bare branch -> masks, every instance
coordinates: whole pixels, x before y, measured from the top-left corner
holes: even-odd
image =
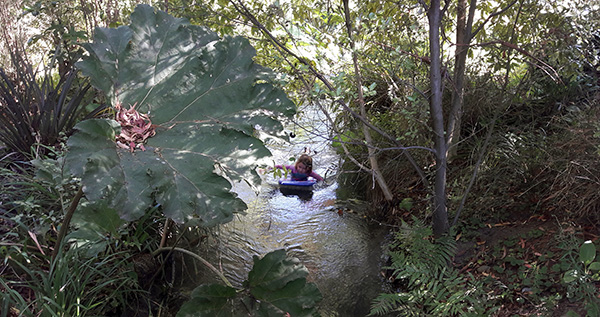
[[[239,13],[248,18],[254,26],[260,30],[275,44],[274,46],[281,52],[293,57],[308,68],[309,72],[322,82],[329,91],[335,91],[335,89],[325,76],[317,71],[309,61],[291,51],[272,34],[248,9],[241,0],[229,0]],[[335,98],[334,102],[340,105],[343,109],[351,114],[355,118],[400,148],[404,147],[397,139],[391,136],[384,131],[370,123],[367,119],[359,114],[350,107],[340,98]],[[424,184],[428,187],[428,182],[423,172],[408,152],[404,151],[403,153],[419,175]],[[286,60],[289,64],[293,66],[287,59]]]
[[[526,50],[519,47],[515,44],[500,40],[494,41],[484,43],[474,44],[471,46],[486,46],[498,44],[515,50],[527,57],[542,65],[543,67],[537,65],[535,66],[539,68],[544,72],[556,82],[563,83],[557,71],[551,66],[540,59],[534,56]]]
[[[471,36],[474,37],[477,33],[483,29],[483,28],[489,21],[492,18],[501,14],[505,12],[509,9],[520,0],[514,0],[514,1],[510,3],[505,7],[500,10],[501,11],[495,12],[493,13],[488,16],[485,21],[481,23],[477,29],[475,31],[471,32]]]
[[[421,4],[422,8],[423,6],[424,11],[428,11],[429,10],[429,6],[427,4],[424,0],[418,0],[419,4]]]
[[[357,54],[355,50],[355,44],[353,38],[352,22],[349,7],[348,0],[343,0],[345,21],[351,50],[355,76],[356,86],[358,94],[358,103],[361,117],[366,117],[365,103],[362,86],[362,78],[358,64]],[[372,149],[368,147],[369,160],[371,165],[370,172],[373,177],[377,182],[384,195],[386,200],[390,201],[393,200],[393,194],[381,172],[379,166],[376,152]],[[365,143],[368,145],[372,145],[373,143],[369,128],[367,125],[363,124],[363,135],[365,139]]]

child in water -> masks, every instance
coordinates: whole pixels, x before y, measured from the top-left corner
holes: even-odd
[[[283,169],[287,169],[291,171],[291,179],[295,181],[306,181],[309,176],[314,178],[318,181],[323,181],[323,178],[312,170],[313,160],[312,162],[312,157],[306,154],[302,154],[296,162],[294,166],[290,165],[282,166],[284,165],[275,165],[275,168]]]

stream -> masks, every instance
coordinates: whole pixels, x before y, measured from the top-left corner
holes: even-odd
[[[291,144],[270,145],[274,160],[279,164],[294,164],[289,160],[309,148],[314,160],[315,171],[326,178],[324,183],[316,185],[313,191],[298,195],[282,192],[272,174],[263,175],[263,181],[258,194],[245,183],[235,184],[234,191],[249,205],[246,215],[236,216],[232,222],[221,226],[217,231],[198,252],[223,271],[234,286],[241,286],[252,266],[254,254],[261,256],[278,249],[286,249],[289,256],[297,257],[309,270],[308,281],[316,284],[324,297],[318,308],[322,316],[365,316],[369,313],[371,301],[386,289],[380,273],[383,259],[382,248],[386,233],[384,228],[368,223],[365,216],[367,204],[353,199],[338,199],[337,194],[338,185],[335,179],[340,159],[328,142],[307,131],[296,131],[297,137],[291,139]],[[312,120],[311,128],[324,129],[321,121]]]

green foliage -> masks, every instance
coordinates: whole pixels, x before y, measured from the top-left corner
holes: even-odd
[[[30,36],[27,40],[27,44],[29,51],[36,55],[47,57],[51,62],[52,65],[57,67],[59,76],[65,76],[71,67],[81,56],[83,52],[78,43],[86,41],[90,26],[89,21],[84,21],[90,18],[91,12],[88,10],[81,10],[81,3],[73,0],[21,0],[22,9],[21,14],[18,18],[22,21],[27,20],[31,25],[35,25],[30,32]]]
[[[95,202],[84,201],[80,204],[71,221],[74,231],[69,234],[66,239],[81,245],[86,245],[87,249],[89,255],[94,255],[102,252],[109,248],[117,241],[129,249],[134,250],[139,252],[143,251],[148,252],[158,245],[157,241],[160,234],[147,225],[147,218],[156,217],[156,208],[147,211],[145,216],[139,220],[134,228],[126,227],[126,222],[119,217],[117,211],[107,206],[106,202],[101,201]],[[154,241],[149,236],[155,236]]]
[[[51,238],[52,228],[63,219],[63,204],[73,196],[76,190],[76,181],[68,177],[63,178],[60,169],[63,161],[60,157],[56,159],[34,160],[30,164],[10,165],[6,167],[0,167],[0,202],[0,212],[7,224],[16,223],[21,224],[14,227],[10,226],[4,229],[17,236],[27,236],[27,231],[35,233],[43,245]],[[8,234],[7,240],[14,240]],[[34,176],[33,169],[37,172]]]
[[[278,179],[287,179],[289,174],[291,173],[291,170],[286,167],[286,165],[283,165],[281,169],[277,168],[273,168],[272,171],[273,178]]]
[[[286,313],[292,316],[316,316],[316,305],[322,298],[321,293],[313,283],[306,283],[307,269],[299,263],[298,259],[287,256],[285,250],[277,250],[267,254],[262,258],[254,257],[254,265],[248,275],[248,279],[244,281],[242,290],[237,290],[233,287],[214,284],[210,285],[201,285],[192,292],[191,299],[182,306],[177,316],[237,316],[243,313],[248,313],[253,316],[285,316]]]
[[[40,81],[30,65],[15,55],[20,53],[16,51],[13,55],[13,62],[17,67],[14,74],[7,74],[4,69],[0,69],[0,99],[2,103],[0,110],[0,141],[10,149],[30,159],[35,155],[45,153],[32,153],[32,147],[37,144],[52,146],[57,145],[73,127],[80,118],[89,98],[88,92],[90,85],[78,79],[75,70],[60,77],[56,84],[51,73],[45,73]],[[96,109],[89,116],[93,116],[100,109]]]
[[[155,249],[160,239],[159,224],[165,221],[156,210],[151,210],[134,225],[126,227],[115,211],[100,204],[92,204],[86,201],[80,205],[71,222],[75,229],[65,240],[69,242],[69,250],[59,254],[53,263],[50,258],[51,249],[47,247],[55,242],[56,228],[64,220],[63,204],[68,204],[79,184],[67,173],[63,173],[63,158],[35,160],[31,163],[35,167],[36,177],[30,175],[31,170],[19,169],[15,172],[5,168],[0,169],[0,201],[0,231],[2,235],[0,247],[0,270],[2,274],[0,289],[0,312],[21,311],[25,317],[41,311],[41,316],[69,316],[82,315],[105,316],[110,312],[133,309],[136,304],[145,302],[148,296],[137,285],[137,276],[132,272],[134,259],[131,255]]]
[[[240,34],[239,26],[234,22],[239,19],[239,14],[229,1],[215,0],[207,0],[200,3],[192,0],[171,0],[168,4],[170,13],[175,16],[185,18],[189,20],[194,24],[206,26],[215,31],[221,36]],[[157,8],[161,8],[165,1],[154,1]]]
[[[585,241],[579,249],[577,260],[570,263],[570,269],[563,274],[562,282],[567,285],[567,297],[570,301],[577,302],[584,302],[587,312],[589,316],[596,316],[600,314],[600,301],[597,296],[597,290],[595,283],[600,281],[600,263],[596,257],[597,253],[596,247],[592,241]]]
[[[93,43],[84,44],[90,55],[77,65],[89,77],[93,85],[105,92],[114,105],[134,106],[138,112],[149,113],[152,123],[156,128],[156,135],[148,140],[146,151],[131,152],[115,146],[115,136],[120,134],[118,122],[110,120],[94,120],[80,123],[77,127],[78,132],[68,140],[70,151],[66,161],[74,174],[82,178],[83,189],[88,199],[109,201],[109,207],[117,209],[121,218],[132,221],[141,217],[145,210],[157,202],[167,216],[178,222],[192,221],[200,226],[211,226],[231,220],[233,213],[242,211],[246,205],[231,192],[229,180],[258,180],[258,176],[254,170],[260,159],[271,154],[256,136],[281,133],[282,127],[278,120],[280,115],[291,115],[294,111],[294,106],[281,91],[266,83],[271,73],[253,62],[254,50],[245,39],[239,37],[219,39],[216,34],[204,28],[190,25],[183,19],[177,19],[146,5],[139,5],[131,16],[131,25],[113,29],[97,28]]]
[[[57,65],[66,65],[75,63],[81,56],[83,50],[79,44],[88,40],[91,36],[95,27],[99,25],[107,25],[114,27],[124,24],[123,20],[127,19],[136,2],[128,1],[110,2],[100,1],[53,0],[20,0],[22,14],[19,18],[24,22],[34,26],[32,34],[27,43],[30,49],[40,55],[47,56],[55,61]],[[46,47],[54,47],[51,51],[46,51]],[[58,69],[61,74],[62,69]]]
[[[410,198],[404,198],[398,205],[399,208],[408,211],[410,211],[413,206],[413,200]]]
[[[391,244],[389,253],[391,260],[392,277],[400,284],[400,291],[394,294],[382,294],[373,301],[370,315],[381,315],[393,312],[406,316],[425,316],[432,315],[439,316],[470,315],[477,316],[489,313],[493,303],[482,287],[483,283],[475,280],[471,275],[464,276],[451,266],[451,260],[455,251],[456,245],[455,241],[449,237],[443,237],[434,241],[432,237],[432,229],[417,220],[411,227],[403,222],[402,227]]]
[[[551,202],[553,211],[594,215],[596,196],[594,165],[581,163],[582,153],[578,152],[571,157],[547,157],[547,147],[567,153],[574,149],[586,149],[586,143],[548,143],[555,127],[552,123],[568,119],[554,116],[560,111],[578,109],[576,95],[585,98],[597,87],[597,77],[581,73],[580,65],[585,65],[595,72],[597,57],[592,31],[597,30],[597,14],[585,0],[575,12],[588,14],[577,17],[563,7],[574,2],[520,2],[501,14],[493,14],[505,5],[481,0],[476,9],[482,19],[474,22],[477,29],[487,17],[488,25],[477,34],[476,43],[486,43],[477,54],[470,54],[470,72],[495,83],[489,86],[473,78],[467,91],[463,133],[473,133],[460,147],[473,154],[481,143],[478,136],[489,124],[489,115],[499,107],[509,106],[498,125],[504,137],[484,162],[485,177],[472,210],[496,212],[500,218],[514,212],[538,210],[542,202]],[[189,205],[185,199],[195,194],[188,191],[179,197],[180,184],[188,174],[199,179],[197,186],[217,185],[221,190],[209,190],[198,200],[217,204],[224,209],[244,208],[240,203],[225,203],[230,197],[228,183],[212,174],[212,167],[217,166],[219,173],[233,179],[252,178],[242,172],[251,170],[247,165],[231,167],[231,161],[223,162],[223,152],[199,163],[206,155],[189,155],[195,151],[206,154],[206,148],[219,147],[231,141],[221,133],[241,136],[239,150],[254,142],[254,125],[238,125],[244,117],[210,117],[211,113],[228,107],[210,102],[204,118],[188,117],[188,111],[180,116],[199,125],[188,125],[168,116],[172,108],[166,105],[176,95],[186,95],[191,86],[202,86],[185,69],[201,70],[219,63],[217,57],[203,64],[177,60],[176,55],[154,55],[158,61],[152,71],[147,72],[146,50],[151,56],[162,38],[175,39],[160,47],[188,52],[172,42],[182,41],[180,30],[198,30],[184,23],[173,23],[168,31],[161,27],[173,21],[162,14],[138,16],[131,26],[154,26],[153,22],[144,25],[138,20],[159,16],[160,34],[138,32],[126,39],[120,32],[129,28],[99,31],[98,36],[107,38],[103,44],[120,42],[136,60],[128,62],[124,54],[104,59],[102,65],[124,66],[123,74],[106,76],[95,83],[110,86],[106,91],[112,99],[150,114],[158,132],[156,138],[150,139],[147,153],[112,150],[114,143],[104,141],[120,132],[114,122],[106,121],[97,127],[82,125],[80,139],[72,138],[74,150],[93,154],[74,166],[85,178],[86,196],[107,201],[113,206],[87,204],[76,214],[75,225],[81,230],[71,238],[91,241],[104,235],[117,236],[122,225],[119,216],[135,219],[152,208],[163,209],[175,219],[193,218],[204,223],[214,215],[204,211],[177,213],[171,210]],[[427,55],[427,31],[424,25],[425,14],[414,1],[400,3],[368,1],[357,4],[352,13],[356,39],[361,43],[358,56],[368,78],[365,83],[374,94],[368,101],[371,122],[407,143],[428,144],[426,99],[417,92],[427,92],[428,65],[418,57]],[[277,38],[289,47],[306,54],[312,65],[327,66],[325,73],[335,73],[346,66],[341,58],[348,44],[339,8],[327,2],[290,3],[276,1],[271,4],[253,2],[248,5],[269,30],[276,30]],[[561,275],[574,302],[593,290],[585,288],[594,280],[596,263],[589,246],[578,248],[575,257],[565,256],[549,270],[548,253],[536,263],[527,261],[523,248],[513,239],[494,251],[499,260],[504,250],[508,252],[493,269],[496,273],[515,274],[505,286],[516,292],[522,285],[533,286],[534,292],[547,288],[553,281],[550,271]],[[398,278],[405,286],[400,294],[388,294],[389,301],[380,301],[387,311],[412,303],[426,303],[405,309],[405,313],[424,313],[440,315],[450,311],[439,299],[447,297],[461,309],[460,292],[448,295],[467,281],[456,276],[452,269],[442,266],[448,260],[439,259],[439,266],[410,264],[406,270],[398,265]],[[30,215],[41,215],[39,221],[47,227],[61,217],[56,207],[64,194],[30,179],[11,176],[0,181],[3,186],[0,208],[8,208],[11,214],[25,211]],[[190,0],[159,1],[171,11],[196,21],[209,21],[222,34],[232,34],[239,16],[228,1],[211,0],[198,4]],[[70,5],[79,1],[30,1],[29,12],[35,15],[49,11],[53,24],[44,31],[68,46],[82,36],[78,31],[60,24],[74,19],[67,17],[60,22],[61,12],[83,12],[95,19],[86,8]],[[287,58],[275,53],[267,41],[263,41],[258,28],[253,28],[246,34],[253,34],[259,50],[257,60],[287,71],[299,82],[308,72],[305,66],[287,66]],[[443,253],[425,242],[432,243],[427,233],[424,240],[405,246],[397,245],[403,255],[393,257],[400,263],[436,262],[434,254]],[[198,290],[196,297],[218,304],[232,300],[231,288],[216,286]],[[349,130],[336,140],[354,145],[354,153],[364,152],[356,122],[338,125]],[[334,97],[352,101],[356,95],[350,74],[336,83]],[[381,150],[379,158],[391,162],[385,168],[404,179],[409,179],[395,152]],[[580,46],[571,35],[574,21],[578,23],[588,42],[589,56],[580,64]],[[194,40],[189,46],[199,54],[189,54],[191,60],[229,49],[216,39],[210,45],[211,51],[196,49]],[[490,40],[509,41],[521,48],[520,52],[498,45],[491,45]],[[538,177],[539,165],[557,172],[549,178]],[[159,82],[173,70],[182,81]],[[322,96],[324,87],[314,84],[310,98]],[[398,207],[419,212],[416,198],[414,205],[404,201]],[[107,52],[98,41],[97,55],[116,53],[109,44]],[[51,54],[53,58],[65,60],[64,45]],[[172,173],[174,177],[163,183],[156,181],[160,173]],[[118,181],[114,184],[97,176],[106,171]],[[508,89],[501,89],[501,75],[508,71]],[[216,214],[217,222],[227,221],[230,211]],[[430,166],[430,159],[417,156],[418,166]],[[156,161],[176,168],[156,169],[150,162]],[[169,158],[164,151],[172,141],[176,146]],[[453,34],[454,23],[444,23],[446,34]],[[224,95],[212,99],[238,99],[240,94]],[[450,3],[447,12],[449,21],[453,20],[454,4]],[[581,94],[573,86],[595,86]],[[105,24],[115,26],[122,24],[108,16]],[[144,80],[132,79],[140,66]],[[93,153],[92,145],[106,146],[104,151]],[[102,78],[103,66],[90,71]],[[118,213],[113,207],[138,207]],[[459,192],[460,182],[454,182],[450,190]],[[173,94],[165,92],[172,87],[183,87]],[[414,256],[415,250],[435,251]],[[467,157],[459,157],[453,164],[468,161]],[[169,187],[174,189],[160,196],[158,192]],[[218,134],[204,123],[219,127]],[[296,81],[285,88],[301,87]],[[431,274],[418,273],[416,269],[429,270]],[[151,188],[144,190],[140,185],[148,183]],[[197,163],[202,173],[192,170]],[[559,71],[560,79],[549,66]],[[191,143],[207,144],[200,148]],[[456,169],[470,171],[462,165]],[[144,228],[137,225],[143,237]],[[576,206],[571,197],[578,197]],[[458,314],[468,315],[467,309]]]
[[[137,278],[133,270],[131,259],[124,253],[113,253],[96,257],[87,257],[85,248],[71,248],[51,262],[47,269],[31,265],[30,261],[25,261],[14,253],[19,250],[14,247],[9,249],[3,249],[3,255],[8,261],[12,269],[22,273],[23,279],[16,280],[0,279],[1,298],[3,311],[10,310],[24,316],[93,316],[104,315],[117,307],[124,308],[130,304],[127,300],[143,293],[137,286]]]

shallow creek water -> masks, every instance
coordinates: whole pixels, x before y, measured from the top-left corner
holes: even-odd
[[[231,222],[220,227],[199,252],[222,270],[234,286],[241,286],[252,266],[254,254],[260,256],[278,249],[287,249],[288,255],[298,258],[309,270],[308,280],[316,284],[324,297],[318,309],[322,316],[364,316],[368,314],[371,300],[385,289],[380,275],[382,258],[382,246],[386,230],[376,225],[369,225],[364,216],[365,206],[353,200],[340,200],[336,194],[338,185],[331,175],[337,171],[338,157],[326,142],[300,135],[292,144],[271,149],[278,164],[292,164],[287,158],[299,155],[305,147],[310,146],[315,160],[315,172],[327,177],[325,183],[317,185],[312,192],[305,195],[287,195],[280,190],[272,174],[265,175],[258,194],[247,185],[241,183],[234,186],[234,191],[248,204],[247,214],[238,216]]]

